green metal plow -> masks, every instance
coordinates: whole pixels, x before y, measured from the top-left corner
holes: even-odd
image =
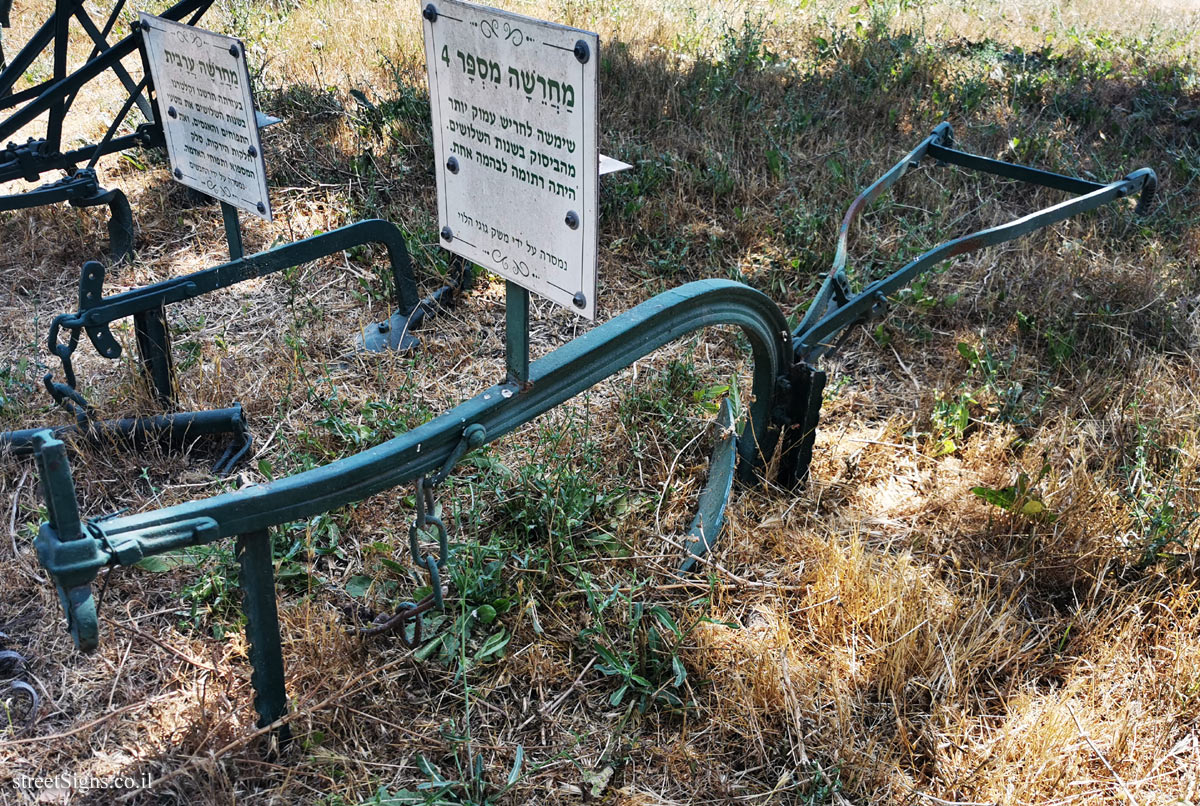
[[[45,432],[34,438],[49,518],[41,527],[36,542],[39,559],[54,577],[76,646],[87,651],[98,645],[98,623],[90,585],[103,565],[130,565],[147,556],[233,537],[237,539],[260,726],[273,722],[284,712],[283,672],[268,529],[331,510],[429,475],[436,481],[447,474],[468,450],[501,437],[676,338],[711,325],[740,325],[752,347],[754,361],[753,402],[739,449],[749,467],[773,437],[768,428],[776,380],[791,362],[791,338],[779,307],[759,292],[734,282],[712,280],[693,283],[659,295],[578,338],[531,365],[529,384],[500,383],[423,425],[367,451],[288,478],[165,509],[101,521],[80,519],[64,443]],[[437,596],[442,592],[436,571],[448,557],[425,560]]]
[[[48,515],[35,541],[39,559],[54,579],[73,639],[81,650],[95,649],[99,635],[91,584],[102,566],[132,564],[147,556],[231,538],[236,540],[260,728],[284,716],[286,699],[269,530],[353,503],[410,482],[417,484],[418,514],[409,534],[413,562],[429,575],[432,593],[421,602],[404,604],[390,622],[409,646],[421,640],[421,614],[441,605],[447,591],[439,574],[450,557],[445,529],[432,512],[433,490],[469,451],[500,438],[675,339],[711,326],[734,325],[746,335],[752,358],[752,394],[745,424],[736,438],[730,405],[723,403],[716,451],[690,534],[685,572],[709,549],[721,530],[736,468],[748,480],[767,467],[778,467],[778,481],[795,485],[807,476],[824,379],[814,362],[831,350],[834,336],[878,310],[883,299],[938,262],[974,249],[1010,240],[1125,195],[1141,192],[1140,211],[1147,207],[1155,186],[1154,173],[1146,169],[1104,186],[983,158],[952,150],[950,127],[944,123],[856,200],[846,215],[833,268],[796,332],[790,332],[783,311],[762,293],[734,281],[697,281],[660,294],[588,332],[528,366],[527,379],[519,358],[528,333],[512,331],[524,318],[510,308],[509,378],[407,433],[361,453],[303,473],[221,495],[133,515],[101,519],[81,518],[64,443],[47,430],[33,437]],[[999,227],[943,244],[857,294],[850,294],[844,271],[848,226],[867,205],[925,156],[1082,195]],[[439,548],[425,555],[421,541],[428,533]]]
[[[471,278],[462,261],[452,260],[450,283],[423,300],[418,297],[411,261],[402,232],[392,223],[378,219],[361,221],[249,256],[242,255],[241,234],[235,209],[222,204],[231,258],[228,262],[179,277],[105,297],[102,293],[106,270],[100,262],[88,261],[81,269],[78,312],[58,315],[52,322],[47,339],[49,351],[60,359],[66,383],[56,382],[49,373],[42,380],[51,396],[74,416],[76,422],[52,429],[57,436],[78,436],[100,445],[164,439],[177,446],[207,435],[232,434],[231,444],[213,468],[218,475],[229,472],[248,451],[252,441],[240,406],[197,412],[177,412],[176,386],[167,313],[168,306],[372,242],[386,247],[397,312],[388,320],[371,326],[360,338],[362,349],[376,352],[388,349],[413,349],[418,341],[411,331],[443,307],[449,307]],[[141,370],[157,403],[171,413],[113,420],[98,420],[87,400],[78,391],[72,359],[84,333],[100,355],[113,361],[122,355],[122,347],[110,330],[111,323],[132,317]],[[0,453],[29,454],[34,451],[34,436],[42,429],[33,428],[0,433]]]
[[[1158,182],[1152,169],[1144,167],[1115,182],[1101,184],[971,154],[953,148],[953,132],[949,123],[942,123],[924,140],[854,200],[841,223],[834,264],[792,336],[795,360],[784,383],[787,410],[776,413],[776,419],[786,426],[779,480],[784,486],[803,482],[808,473],[826,376],[816,365],[836,349],[836,338],[849,327],[882,315],[888,298],[934,266],[953,257],[1011,241],[1126,196],[1140,194],[1135,213],[1142,216],[1149,210]],[[951,240],[932,248],[889,275],[852,294],[845,270],[849,229],[854,220],[874,201],[910,170],[926,159],[1071,193],[1076,197],[992,228]]]

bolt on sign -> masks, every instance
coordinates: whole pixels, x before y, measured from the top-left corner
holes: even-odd
[[[437,0],[424,6],[424,37],[433,126],[441,240],[445,248],[591,320],[595,318],[598,158],[597,146],[598,38],[596,34],[458,0]]]
[[[272,220],[265,167],[244,47],[240,40],[144,13],[139,13],[144,51],[153,81],[173,177],[185,185],[268,221]]]

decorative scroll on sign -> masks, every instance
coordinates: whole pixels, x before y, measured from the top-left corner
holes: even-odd
[[[450,250],[589,319],[595,319],[597,228],[597,80],[598,38],[595,34],[457,0],[435,0],[423,8],[426,56],[432,111],[442,245]]]
[[[266,174],[244,48],[240,40],[142,13],[138,14],[147,58],[154,85],[173,175],[181,183],[252,214],[271,220]]]

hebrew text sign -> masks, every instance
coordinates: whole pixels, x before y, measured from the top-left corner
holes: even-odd
[[[427,69],[430,90],[442,245],[450,250],[591,320],[595,317],[598,155],[597,150],[598,36],[588,32],[456,0],[434,0],[423,9]]]
[[[147,59],[153,79],[172,172],[177,180],[209,196],[271,221],[266,174],[244,48],[239,40],[143,13],[139,14]]]

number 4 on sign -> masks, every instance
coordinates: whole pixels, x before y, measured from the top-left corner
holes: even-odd
[[[441,60],[448,66],[450,65],[450,61],[448,55],[448,46],[444,45],[442,49],[441,56]]]

